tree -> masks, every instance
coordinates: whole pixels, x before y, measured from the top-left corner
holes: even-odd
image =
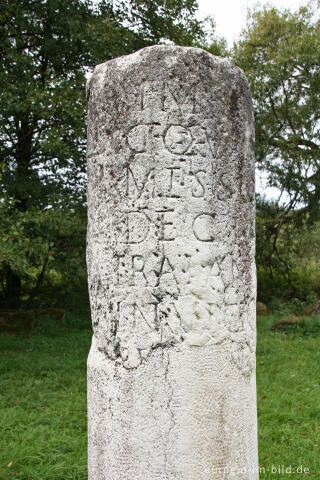
[[[42,210],[37,208],[31,208],[24,212],[18,209],[12,209],[9,216],[7,202],[0,202],[0,258],[6,260],[0,271],[0,287],[2,291],[10,291],[11,295],[9,298],[2,298],[2,308],[17,307],[18,303],[12,303],[16,296],[23,294],[25,299],[24,304],[29,307],[34,303],[43,306],[60,306],[61,296],[67,297],[75,291],[80,293],[74,300],[75,305],[81,295],[85,295],[85,262],[83,261],[85,253],[85,211],[75,213],[74,209],[64,209],[58,208]],[[12,276],[8,276],[8,265],[20,281],[7,285]]]
[[[119,55],[130,53],[145,46],[165,41],[186,45],[199,44],[205,38],[201,23],[193,17],[198,3],[194,0],[139,0],[114,3],[106,0],[5,0],[2,4],[0,20],[0,52],[2,59],[0,70],[0,186],[2,193],[0,200],[1,212],[8,220],[0,231],[2,246],[11,239],[17,238],[16,256],[21,256],[21,261],[14,260],[8,248],[1,248],[0,271],[2,287],[0,302],[5,306],[18,306],[23,293],[30,297],[43,281],[49,267],[58,254],[58,243],[62,249],[64,244],[56,238],[64,230],[61,226],[62,218],[70,218],[70,209],[82,218],[85,206],[85,75],[95,65]],[[31,247],[26,238],[37,238],[42,246],[36,255],[36,244]],[[84,242],[83,228],[79,228],[79,234]],[[57,222],[56,229],[52,228],[52,217]],[[11,229],[17,221],[17,229]],[[50,231],[51,240],[46,237]]]
[[[285,249],[279,249],[279,237],[284,241],[283,230],[287,224],[287,233],[306,224],[312,224],[319,218],[320,208],[320,58],[320,23],[315,17],[311,5],[299,9],[296,13],[285,10],[281,11],[275,8],[266,7],[254,10],[251,14],[247,28],[242,34],[241,40],[235,45],[233,53],[234,60],[245,72],[251,85],[256,123],[256,155],[258,168],[267,172],[269,185],[279,188],[279,198],[275,203],[267,205],[265,200],[258,197],[259,228],[258,233],[258,256],[272,275],[274,268],[287,277],[288,283],[292,283],[290,276],[290,268]],[[288,236],[287,247],[291,244]]]

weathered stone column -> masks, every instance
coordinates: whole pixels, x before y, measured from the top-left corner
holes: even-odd
[[[257,448],[255,370],[255,302],[256,288],[254,254],[254,126],[250,93],[244,74],[228,60],[215,57],[201,49],[170,46],[154,46],[97,66],[88,85],[88,240],[87,257],[92,320],[94,333],[88,361],[89,480],[257,480]]]

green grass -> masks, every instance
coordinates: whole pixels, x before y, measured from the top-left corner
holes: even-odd
[[[0,479],[39,480],[83,480],[87,478],[86,469],[86,358],[90,347],[91,333],[89,329],[78,329],[61,326],[53,328],[47,323],[39,332],[26,338],[6,334],[0,337],[1,412],[0,423],[1,436],[0,449]]]
[[[319,330],[320,320],[319,316],[310,321],[308,325],[304,324],[300,326],[288,326],[285,332],[271,332],[269,328],[280,319],[271,316],[258,318],[257,376],[258,394],[259,450],[259,457],[260,465],[265,465],[266,473],[260,475],[260,479],[272,479],[276,480],[292,478],[320,478],[319,458],[320,442],[320,353]],[[311,475],[303,474],[272,474],[271,470],[272,466],[292,466],[292,471],[301,465],[310,469]]]
[[[1,413],[0,480],[86,480],[86,360],[90,345],[91,333],[88,323],[82,324],[82,328],[76,328],[77,319],[69,317],[66,325],[54,326],[45,321],[36,333],[26,338],[7,334],[0,336]],[[319,324],[320,318],[314,321],[312,328],[302,327],[288,327],[287,333],[270,331],[270,326],[278,321],[277,317],[261,317],[258,321],[257,377],[258,383],[259,445],[260,465],[264,465],[266,472],[260,474],[260,479],[319,478],[320,415],[319,406],[319,330],[315,323]],[[279,465],[295,469],[301,465],[310,469],[311,474],[276,474],[271,472],[271,467]]]

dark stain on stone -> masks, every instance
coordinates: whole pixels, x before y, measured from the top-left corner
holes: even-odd
[[[236,90],[233,90],[230,99],[230,106],[231,114],[233,117],[237,117],[239,112],[238,97]]]
[[[241,121],[242,123],[240,112],[240,104],[239,106],[240,99],[243,95],[243,90],[241,86],[240,85],[239,92],[237,89],[233,89],[230,97],[229,102],[230,113],[232,125],[232,131],[233,135],[237,140],[238,142],[239,138],[239,134],[241,134],[242,130]]]

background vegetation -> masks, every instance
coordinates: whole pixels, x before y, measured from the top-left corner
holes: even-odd
[[[256,147],[257,169],[265,175],[267,185],[277,188],[278,196],[271,199],[260,192],[257,196],[257,244],[258,298],[267,304],[274,315],[259,318],[258,368],[260,440],[260,464],[305,464],[316,477],[316,452],[318,432],[316,398],[320,382],[316,376],[319,316],[313,315],[319,309],[320,281],[320,25],[314,2],[294,13],[270,7],[259,7],[253,11],[239,41],[229,51],[224,40],[216,37],[212,18],[203,22],[196,19],[197,0],[2,0],[0,16],[0,248],[0,333],[0,343],[3,349],[0,365],[3,385],[1,422],[3,445],[0,454],[0,478],[21,480],[86,479],[85,363],[91,336],[86,279],[85,250],[86,212],[85,114],[85,82],[94,65],[152,44],[165,43],[200,46],[214,54],[228,56],[245,71],[251,85],[256,119]],[[275,478],[267,472],[262,478]],[[277,323],[276,331],[269,328]]]
[[[295,13],[264,7],[252,12],[246,30],[233,50],[233,57],[236,63],[243,68],[249,80],[252,90],[256,123],[256,150],[257,168],[268,174],[268,184],[279,189],[278,199],[271,201],[260,194],[257,198],[257,242],[258,296],[265,301],[270,301],[274,296],[284,300],[293,298],[306,299],[310,296],[320,296],[320,254],[319,231],[320,180],[320,25],[311,4]]]
[[[3,59],[0,70],[0,307],[2,311],[58,307],[69,311],[80,302],[87,304],[85,257],[86,203],[85,196],[86,171],[85,154],[85,80],[95,64],[155,43],[171,43],[202,46],[214,54],[229,55],[247,74],[252,90],[255,111],[257,138],[256,148],[257,166],[267,177],[267,183],[278,188],[279,198],[270,200],[261,193],[257,195],[257,241],[258,297],[269,304],[276,298],[286,301],[296,298],[306,302],[315,301],[320,295],[319,201],[320,195],[319,141],[320,137],[320,36],[319,21],[311,4],[295,13],[264,7],[252,12],[246,29],[232,50],[228,51],[224,40],[215,37],[213,19],[203,22],[196,20],[197,1],[193,0],[139,0],[123,2],[79,0],[5,0],[0,17],[0,52]]]

